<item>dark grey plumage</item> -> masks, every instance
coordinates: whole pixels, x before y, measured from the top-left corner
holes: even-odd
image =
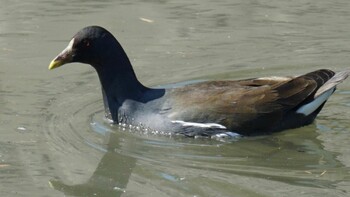
[[[106,112],[106,115],[116,123],[138,125],[148,129],[189,136],[210,136],[230,131],[245,135],[256,135],[269,133],[302,126],[309,124],[314,120],[328,98],[334,91],[336,86],[349,76],[349,71],[344,71],[337,73],[327,69],[319,70],[295,77],[276,77],[258,78],[234,81],[211,81],[188,85],[181,87],[166,89],[156,89],[145,87],[138,81],[128,58],[121,46],[111,33],[101,27],[95,26],[90,26],[79,31],[73,38],[68,47],[51,62],[49,68],[52,69],[71,62],[79,62],[89,64],[96,69],[101,83]]]

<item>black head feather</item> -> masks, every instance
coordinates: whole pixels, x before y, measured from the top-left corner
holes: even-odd
[[[73,38],[73,47],[72,45],[73,55],[72,62],[79,62],[89,64],[98,69],[106,69],[102,66],[117,66],[121,69],[127,65],[124,64],[130,65],[129,61],[124,51],[118,42],[115,38],[110,32],[103,28],[98,26],[88,26],[79,31]],[[119,62],[119,65],[112,65],[112,62]]]

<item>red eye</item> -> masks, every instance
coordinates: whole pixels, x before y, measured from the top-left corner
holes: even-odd
[[[83,40],[82,42],[84,47],[89,47],[90,45],[90,44],[89,40]]]

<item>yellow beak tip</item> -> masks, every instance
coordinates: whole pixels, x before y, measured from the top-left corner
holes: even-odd
[[[51,70],[58,67],[62,65],[62,62],[61,61],[57,61],[53,60],[53,62],[52,60],[48,68],[50,70]]]

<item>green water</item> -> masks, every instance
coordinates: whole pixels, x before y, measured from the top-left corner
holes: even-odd
[[[48,64],[68,43],[71,37],[81,28],[88,25],[101,25],[110,30],[124,47],[134,67],[138,77],[145,85],[152,86],[191,80],[232,79],[276,75],[295,75],[321,68],[340,70],[349,68],[350,56],[350,5],[346,0],[332,1],[250,1],[238,0],[206,1],[50,1],[39,0],[25,1],[12,1],[0,0],[0,196],[189,196],[193,197],[220,196],[349,196],[350,190],[350,121],[350,80],[343,83],[328,102],[313,125],[272,135],[228,141],[176,138],[141,134],[109,125],[103,118],[103,106],[97,74],[88,66],[80,64],[71,64],[53,71],[47,71]]]

